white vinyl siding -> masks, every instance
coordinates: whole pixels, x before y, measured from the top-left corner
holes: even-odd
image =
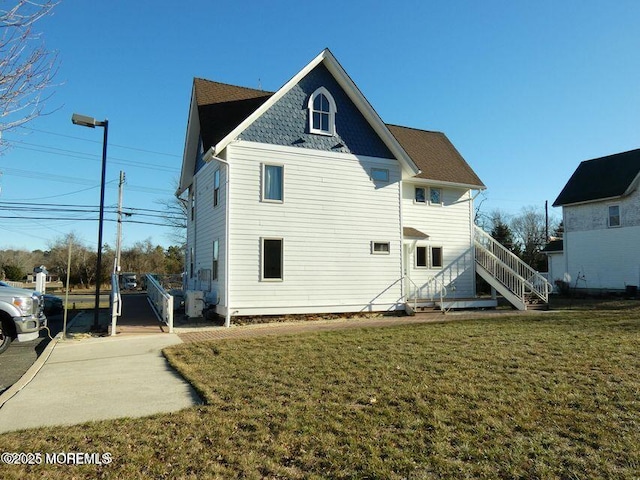
[[[414,228],[430,236],[426,239],[404,239],[409,257],[406,262],[411,280],[420,288],[420,298],[429,298],[435,293],[433,287],[433,278],[437,277],[438,281],[446,286],[448,294],[460,298],[469,298],[475,296],[475,263],[473,255],[472,217],[473,211],[470,190],[462,188],[439,187],[442,208],[432,208],[414,200],[416,188],[426,188],[427,194],[431,191],[430,186],[417,185],[406,180],[403,189],[403,226]],[[434,249],[440,249],[442,267],[434,260]],[[420,252],[416,251],[418,247],[425,248]],[[426,253],[427,259],[420,258]]]
[[[401,263],[400,259],[401,231],[398,206],[400,169],[398,161],[291,147],[281,147],[248,142],[239,142],[228,147],[228,157],[233,166],[231,243],[232,247],[232,308],[240,315],[279,313],[338,312],[394,309],[401,305]],[[260,279],[261,238],[284,238],[284,281],[266,282]],[[261,201],[261,165],[272,163],[283,165],[286,172],[286,203],[276,204]],[[369,177],[372,167],[389,171],[389,183],[381,187]],[[386,255],[371,255],[371,241],[389,242],[390,252]]]
[[[569,282],[573,288],[593,290],[615,290],[624,291],[627,285],[640,286],[640,212],[640,190],[637,189],[629,195],[620,199],[614,205],[609,201],[592,202],[586,204],[563,207],[563,219],[565,230],[564,254],[565,266]],[[610,229],[609,206],[619,206],[619,226]]]
[[[224,298],[223,294],[225,278],[225,213],[226,191],[226,168],[221,168],[215,161],[207,164],[197,172],[194,178],[196,211],[195,220],[188,222],[187,235],[187,244],[189,253],[193,248],[194,263],[193,268],[194,272],[193,279],[187,284],[188,289],[208,291],[215,290],[220,298]],[[218,201],[216,207],[213,200],[216,181],[215,175],[219,175],[219,182]],[[218,260],[214,259],[214,241],[218,242],[217,250]],[[217,282],[213,275],[213,270],[217,266]],[[208,270],[209,274],[197,274]]]
[[[640,226],[636,227],[604,229],[589,231],[569,232],[565,231],[566,248],[564,255],[568,262],[568,270],[571,288],[595,290],[617,290],[624,291],[627,285],[640,285],[640,253],[638,249],[640,242]]]

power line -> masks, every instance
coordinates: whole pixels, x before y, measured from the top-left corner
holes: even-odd
[[[22,126],[19,127],[25,130],[36,131],[42,133],[68,138],[84,141],[92,143],[96,143],[100,144],[103,142],[75,136],[68,135],[54,132],[38,129],[32,127]],[[114,146],[120,148],[147,153],[166,156],[180,158],[181,155],[155,151],[128,146],[121,145],[110,142],[108,146]]]
[[[54,155],[62,156],[66,158],[75,158],[84,160],[101,161],[101,156],[93,154],[43,145],[14,140],[7,140],[6,143],[11,145],[16,148]],[[180,170],[180,168],[125,159],[109,156],[109,163],[140,168],[151,168],[168,172],[174,173]]]
[[[55,211],[72,212],[93,213],[97,213],[98,206],[94,205],[65,204],[61,203],[51,203],[45,204],[33,202],[0,201],[0,209],[23,211]],[[164,210],[139,208],[135,207],[123,207],[124,213],[129,216],[156,217],[177,219],[181,216]],[[115,213],[118,208],[114,205],[109,205],[104,208],[111,213]],[[142,212],[152,212],[150,213],[140,213]]]
[[[24,170],[3,167],[2,172],[8,175],[15,176],[19,176],[25,178],[41,179],[64,183],[87,184],[93,185],[93,188],[97,188],[93,180],[62,176]],[[170,195],[174,192],[170,190],[134,185],[128,185],[128,189],[132,191],[137,191],[143,193],[151,193],[165,195]],[[107,182],[107,186],[118,181],[114,179]]]

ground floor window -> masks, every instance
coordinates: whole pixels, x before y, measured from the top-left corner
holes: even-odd
[[[432,268],[439,268],[443,267],[443,251],[442,247],[431,247],[431,264]]]
[[[379,242],[373,241],[371,247],[371,253],[374,254],[379,254],[388,255],[390,252],[390,243],[388,242]]]
[[[262,280],[283,280],[283,244],[284,242],[282,238],[262,238],[261,258],[262,262],[261,274]]]
[[[416,267],[427,267],[428,265],[427,247],[423,246],[419,246],[417,247],[416,248]]]
[[[219,254],[219,242],[216,238],[213,243],[213,255],[212,276],[212,280],[218,280],[218,276]]]

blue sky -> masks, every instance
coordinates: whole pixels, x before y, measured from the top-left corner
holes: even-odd
[[[37,24],[49,49],[57,50],[60,62],[54,96],[49,101],[50,114],[3,136],[14,146],[0,156],[0,202],[28,202],[40,204],[97,205],[99,201],[100,163],[102,131],[71,125],[73,111],[110,121],[109,135],[106,206],[116,205],[118,171],[126,171],[124,207],[159,210],[158,200],[171,197],[180,167],[193,76],[249,87],[277,90],[325,47],[331,50],[385,122],[445,132],[488,188],[478,199],[483,213],[498,209],[516,215],[524,205],[543,208],[545,199],[552,203],[580,161],[640,147],[640,28],[640,2],[619,0],[615,2],[584,0],[522,2],[506,1],[321,1],[183,1],[149,0],[97,2],[63,0],[53,15]],[[0,218],[0,248],[43,249],[65,234],[74,231],[89,247],[97,245],[97,222],[74,219],[55,221]],[[128,223],[124,227],[124,246],[149,238],[154,244],[171,245],[167,227]],[[105,222],[104,242],[115,245],[115,222]],[[156,223],[159,218],[136,215],[130,219]],[[34,215],[2,209],[0,215]],[[560,217],[560,209],[551,209],[552,216]]]

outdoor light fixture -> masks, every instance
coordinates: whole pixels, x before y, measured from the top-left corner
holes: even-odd
[[[106,169],[107,140],[108,134],[108,120],[98,121],[95,118],[74,113],[71,120],[73,124],[93,128],[97,126],[104,128],[101,179],[100,203],[99,214],[98,243],[96,273],[96,287],[94,311],[94,318],[93,331],[99,331],[99,312],[100,290],[100,278],[102,262],[102,240],[103,234],[104,212],[105,181]]]

